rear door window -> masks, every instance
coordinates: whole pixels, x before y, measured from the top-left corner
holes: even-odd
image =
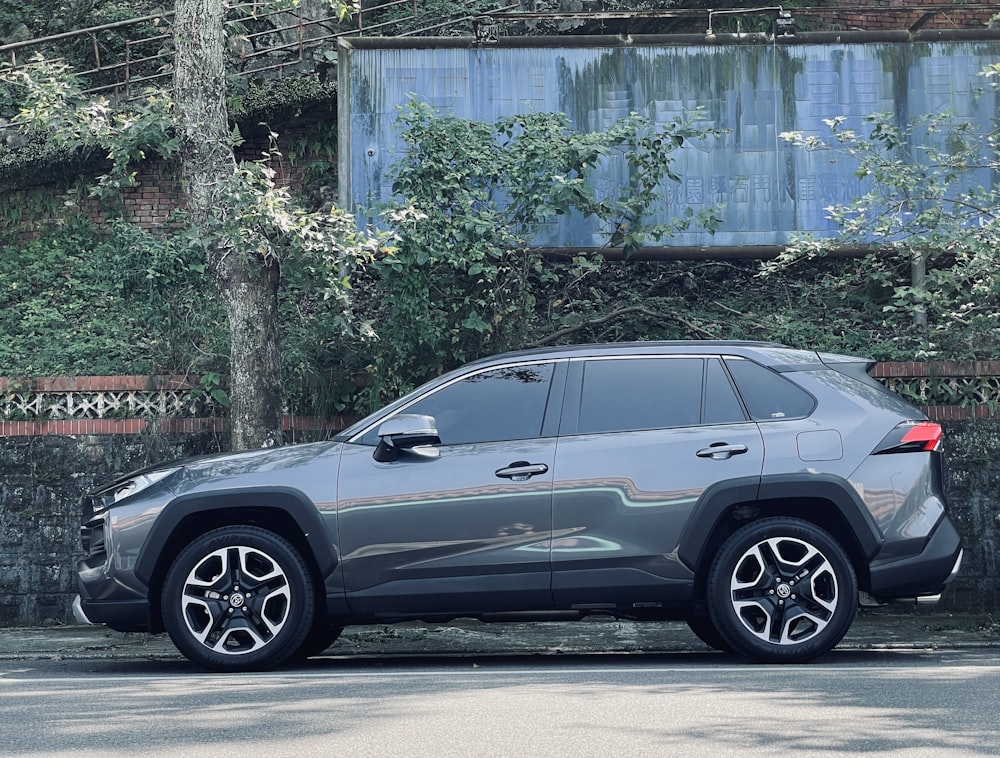
[[[748,418],[730,378],[724,367],[719,359],[709,359],[706,364],[705,395],[702,424],[723,424],[745,422]]]
[[[704,360],[699,358],[625,358],[587,361],[584,366],[579,411],[578,433],[614,432],[696,425],[700,423],[703,391]]]

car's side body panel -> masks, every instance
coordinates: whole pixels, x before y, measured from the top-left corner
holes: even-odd
[[[387,464],[374,461],[371,446],[348,444],[344,447],[341,469],[338,511],[347,599],[355,613],[480,612],[551,606],[548,547],[551,531],[552,476],[556,438],[540,439],[443,447],[439,458],[403,457]],[[545,467],[547,471],[518,482],[495,474],[521,460]]]
[[[693,571],[679,556],[683,528],[708,485],[719,478],[758,481],[764,456],[760,433],[754,423],[571,436],[560,439],[556,462],[552,547],[553,593],[558,605],[619,604],[683,601],[690,593]],[[741,445],[747,452],[726,458],[699,457],[698,453],[715,445]]]

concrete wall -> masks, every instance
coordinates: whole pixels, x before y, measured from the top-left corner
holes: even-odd
[[[219,439],[213,434],[162,434],[150,428],[138,435],[101,435],[0,437],[0,626],[26,626],[73,622],[70,607],[75,590],[75,564],[79,557],[79,498],[83,492],[120,474],[155,461],[218,450]],[[953,514],[964,537],[966,558],[960,577],[944,597],[943,609],[990,613],[1000,610],[998,555],[1000,551],[1000,508],[996,494],[1000,489],[1000,464],[995,453],[1000,449],[1000,421],[948,422],[949,477],[948,486]]]

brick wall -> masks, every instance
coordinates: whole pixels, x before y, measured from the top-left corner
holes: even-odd
[[[196,377],[177,375],[152,376],[72,376],[48,378],[20,378],[0,377],[0,437],[25,437],[55,435],[137,435],[149,432],[160,434],[194,434],[206,432],[221,434],[226,431],[225,410],[201,391]],[[323,418],[307,416],[287,415],[282,420],[282,427],[292,442],[326,437],[350,423],[351,417]]]
[[[162,160],[149,160],[138,167],[135,186],[124,188],[122,195],[122,201],[127,213],[128,220],[146,229],[160,227],[167,223],[172,213],[183,207],[182,193],[176,165]],[[102,221],[99,211],[94,220]]]
[[[99,227],[104,224],[109,211],[117,215],[123,211],[125,219],[149,230],[161,228],[170,223],[173,212],[184,209],[184,204],[177,162],[157,158],[147,160],[135,166],[136,185],[122,189],[121,205],[90,197],[81,197],[72,189],[58,191],[44,203],[33,202],[30,197],[38,194],[39,188],[16,189],[5,193],[3,203],[21,209],[22,216],[17,225],[16,243],[24,243],[49,230],[52,225],[69,214],[84,212]],[[269,162],[276,173],[275,180],[279,186],[286,186],[296,190],[302,187],[305,160],[294,165],[288,156],[289,139],[310,132],[306,126],[296,126],[279,135],[277,147],[280,154]],[[235,152],[238,160],[259,160],[268,152],[269,144],[266,136],[250,136]]]
[[[872,375],[919,406],[930,419],[937,421],[952,421],[1000,418],[1000,361],[963,361],[915,362],[882,362],[875,366]]]
[[[810,8],[790,8],[793,14],[801,17],[804,21],[803,28],[834,31],[847,30],[879,31],[913,29],[968,29],[985,28],[992,17],[1000,12],[1000,6],[983,3],[949,3],[931,0],[876,0],[862,4],[848,0],[828,0]]]

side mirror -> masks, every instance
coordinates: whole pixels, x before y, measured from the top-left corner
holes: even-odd
[[[375,461],[390,462],[397,460],[401,451],[407,451],[417,456],[428,458],[439,458],[439,450],[431,446],[441,444],[435,420],[432,416],[409,414],[401,414],[384,421],[378,428],[379,443],[374,454]]]

